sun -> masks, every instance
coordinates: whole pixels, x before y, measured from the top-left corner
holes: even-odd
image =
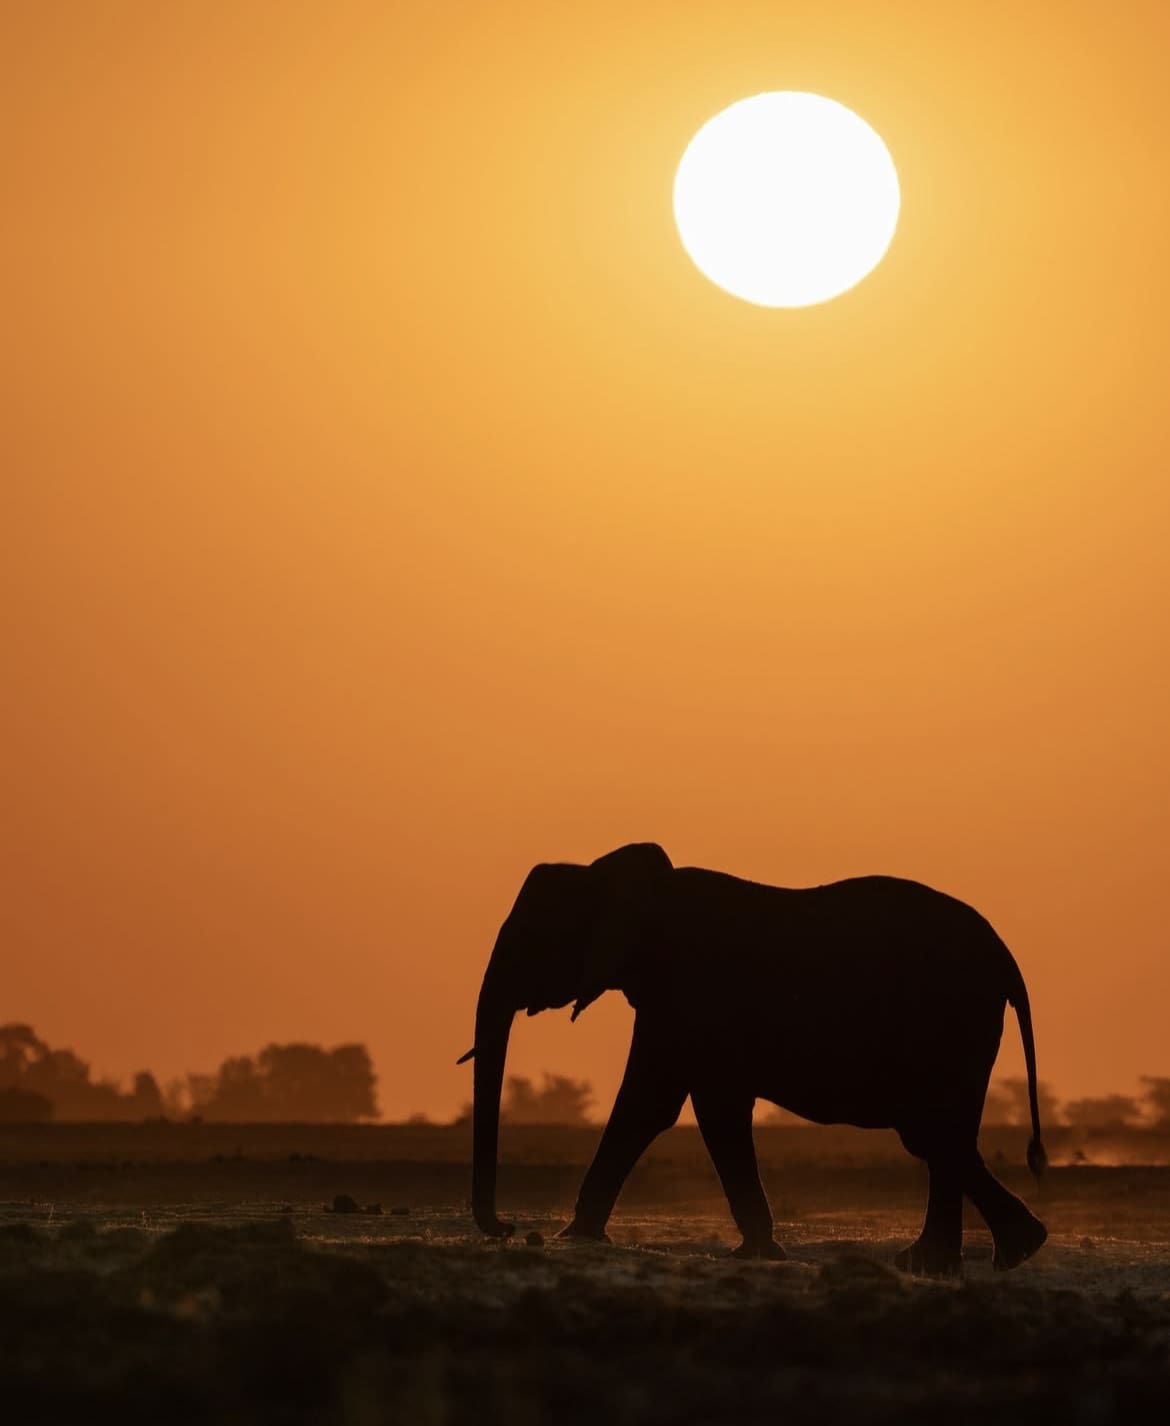
[[[694,135],[679,164],[674,184],[674,213],[683,245],[699,269],[714,283],[737,297],[763,306],[793,308],[824,302],[855,286],[880,262],[892,239],[899,215],[900,191],[894,162],[880,136],[857,114],[836,101],[809,92],[766,92],[737,102],[714,116]]]

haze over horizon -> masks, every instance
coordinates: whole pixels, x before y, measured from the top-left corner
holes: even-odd
[[[292,8],[245,0],[226,8],[85,6],[13,5],[0,14],[9,222],[5,225],[4,460],[12,509],[0,579],[5,646],[3,1012],[120,1080],[147,1066],[163,1080],[275,1040],[369,1045],[384,1117],[451,1117],[471,1093],[472,1008],[497,927],[535,861],[587,861],[629,840],[656,839],[675,861],[794,887],[879,871],[927,882],[977,906],[1015,952],[1031,991],[1041,1077],[1066,1097],[1132,1091],[1140,1074],[1168,1074],[1165,872],[1170,784],[1167,583],[1170,313],[1166,6],[1023,3],[952,11],[920,0],[793,5],[446,3]],[[673,231],[670,182],[697,126],[734,99],[780,86],[831,95],[874,124],[897,163],[903,202],[899,231],[878,270],[834,303],[779,313],[738,303],[698,276]],[[632,1011],[609,995],[569,1027],[568,1011],[516,1022],[508,1072],[590,1078],[604,1117],[623,1068]],[[1009,1016],[998,1074],[1019,1073],[1019,1037]]]

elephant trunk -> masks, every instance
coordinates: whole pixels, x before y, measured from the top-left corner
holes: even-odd
[[[477,1003],[475,1034],[474,1069],[472,1203],[474,1220],[481,1231],[490,1236],[505,1237],[512,1234],[515,1226],[498,1219],[495,1208],[500,1104],[507,1047],[516,1007],[489,969]]]

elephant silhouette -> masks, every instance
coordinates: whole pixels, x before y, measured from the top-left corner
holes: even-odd
[[[573,1019],[608,989],[621,990],[636,1011],[623,1083],[563,1236],[607,1241],[605,1227],[625,1179],[654,1137],[674,1124],[688,1096],[743,1240],[737,1257],[783,1258],[758,1172],[752,1133],[752,1106],[761,1097],[815,1122],[891,1128],[929,1170],[928,1202],[921,1234],[899,1257],[899,1266],[920,1273],[954,1273],[961,1265],[963,1196],[970,1198],[993,1234],[995,1267],[1008,1270],[1032,1255],[1048,1236],[1043,1225],[987,1168],[976,1145],[981,1115],[1008,1003],[1016,1009],[1025,1053],[1032,1126],[1026,1161],[1037,1176],[1047,1162],[1040,1135],[1034,1040],[1027,990],[1014,957],[986,919],[968,905],[917,882],[885,876],[859,877],[812,888],[784,889],[701,868],[674,867],[662,847],[647,843],[627,845],[586,865],[544,864],[533,867],[499,932],[479,993],[475,1022],[474,1073],[472,1206],[476,1223],[489,1236],[513,1232],[495,1213],[500,1093],[510,1028],[520,1008],[531,1014],[573,1003]]]

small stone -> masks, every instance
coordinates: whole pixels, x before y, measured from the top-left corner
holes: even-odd
[[[411,1210],[409,1206],[398,1205],[391,1208],[391,1214],[395,1216],[410,1216]]]
[[[1085,1236],[1080,1239],[1079,1245],[1083,1251],[1094,1251],[1096,1247],[1094,1240],[1090,1236]]]
[[[538,1231],[533,1230],[527,1233],[525,1240],[526,1245],[530,1247],[540,1247],[544,1246],[545,1240],[542,1234]]]
[[[376,1202],[367,1205],[364,1211],[368,1215],[382,1215],[383,1211],[382,1206],[380,1202]]]
[[[350,1214],[362,1212],[360,1206],[354,1198],[346,1194],[340,1194],[335,1196],[332,1207],[326,1206],[325,1211],[340,1214]]]

